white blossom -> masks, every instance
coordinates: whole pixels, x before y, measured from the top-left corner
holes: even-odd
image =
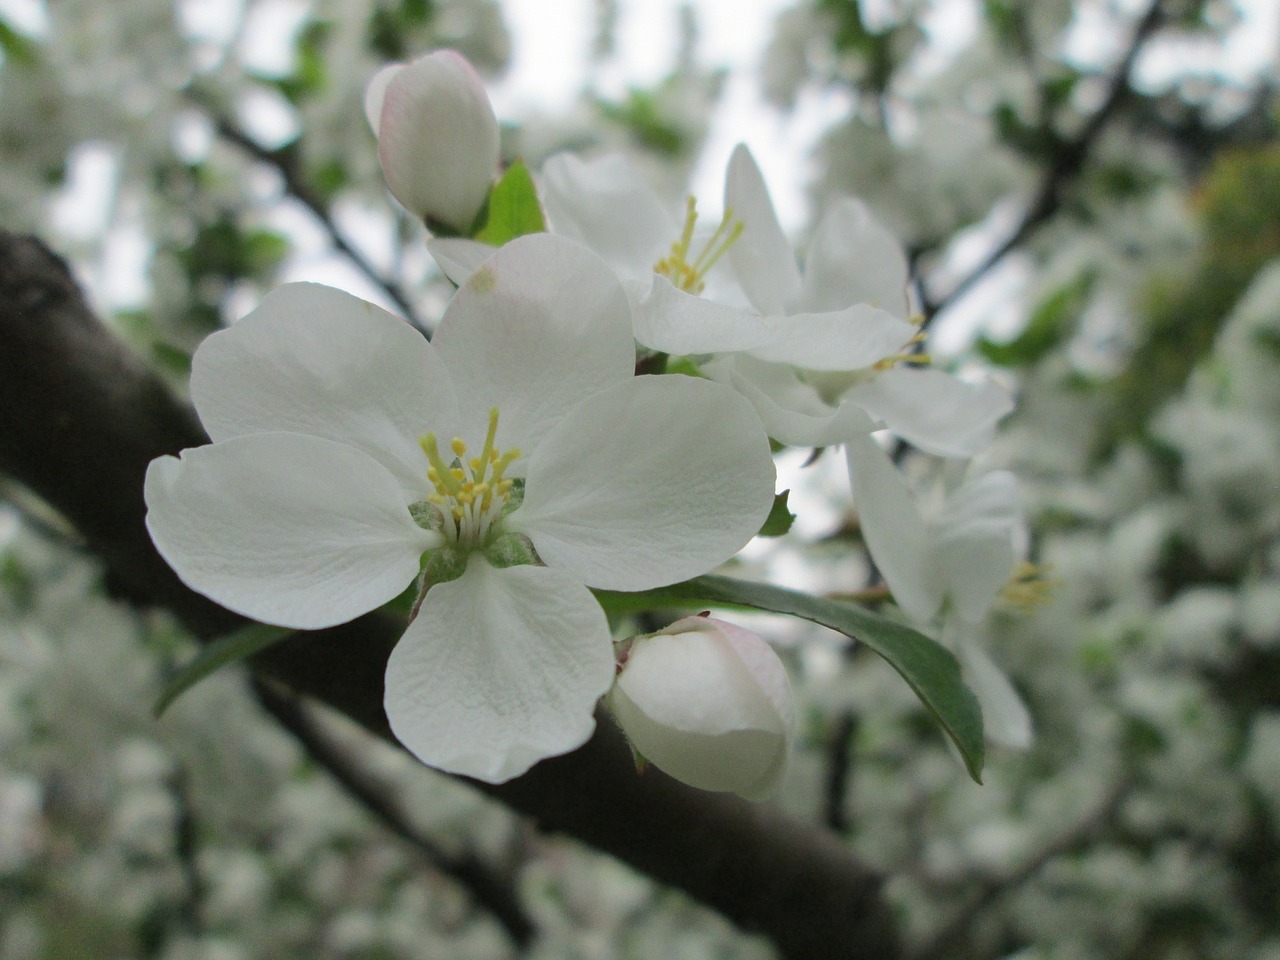
[[[1012,408],[1008,392],[994,383],[968,384],[940,370],[911,368],[921,357],[911,352],[920,332],[908,316],[906,259],[898,243],[855,199],[835,201],[822,219],[801,271],[780,226],[761,173],[745,146],[737,147],[726,172],[725,214],[710,233],[699,227],[696,205],[691,198],[679,223],[624,158],[612,155],[586,162],[567,152],[548,159],[540,174],[550,230],[580,242],[606,259],[616,270],[632,302],[637,342],[655,351],[698,358],[703,373],[741,392],[754,405],[771,437],[792,445],[830,445],[885,425],[925,451],[948,457],[968,457],[989,445],[996,422]],[[482,246],[468,240],[432,240],[430,250],[449,278],[461,283],[487,254]]]
[[[499,135],[497,121],[481,79],[466,58],[448,49],[423,56],[407,64],[392,64],[377,72],[367,87],[365,109],[378,140],[378,151],[388,189],[406,208],[418,216],[464,232],[470,228],[486,199],[498,165]]]
[[[635,378],[627,301],[610,270],[593,255],[566,240],[540,235],[516,241],[495,254],[453,298],[432,342],[381,309],[324,286],[296,283],[279,289],[239,323],[208,338],[194,357],[191,395],[214,444],[153,461],[147,476],[148,527],[160,552],[190,586],[245,616],[305,630],[347,621],[402,594],[426,560],[429,590],[388,664],[386,706],[394,733],[424,763],[498,783],[583,742],[593,730],[592,708],[613,677],[611,646],[605,615],[586,587],[639,591],[701,574],[733,555],[757,531],[771,507],[774,472],[766,438],[749,404],[721,385],[681,376]]]
[[[613,714],[639,755],[676,779],[705,790],[734,792],[752,800],[771,794],[785,771],[796,721],[786,670],[770,646],[760,636],[728,622],[708,617],[685,617],[657,633],[633,638],[608,702]]]
[[[872,437],[866,436],[849,441],[846,451],[854,499],[864,540],[896,602],[909,617],[924,625],[943,615],[945,639],[960,657],[966,680],[982,704],[986,736],[1008,746],[1028,746],[1032,736],[1030,716],[1019,695],[979,643],[982,624],[1014,574],[1023,522],[1018,509],[1016,477],[1005,471],[993,471],[971,478],[949,493],[927,517],[903,477]]]

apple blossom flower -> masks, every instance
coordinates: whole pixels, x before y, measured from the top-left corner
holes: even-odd
[[[863,538],[898,606],[917,623],[928,624],[943,616],[943,639],[959,656],[966,679],[982,705],[986,734],[995,742],[1014,747],[1028,747],[1032,737],[1031,717],[1017,692],[979,643],[982,624],[1007,587],[1024,592],[1028,586],[1015,578],[1023,522],[1017,503],[1017,479],[1008,471],[992,471],[970,479],[948,493],[927,518],[900,472],[872,437],[866,435],[847,442],[846,452],[855,505]]]
[[[997,421],[1011,409],[1009,393],[995,383],[968,384],[940,370],[912,368],[922,357],[909,351],[919,339],[919,327],[908,319],[907,262],[899,244],[855,199],[837,200],[821,220],[802,272],[782,231],[761,173],[746,146],[736,147],[726,172],[725,215],[711,232],[699,232],[696,205],[689,199],[682,224],[676,221],[631,165],[620,155],[585,161],[565,152],[548,159],[540,174],[549,230],[583,243],[613,265],[632,302],[636,341],[655,351],[696,357],[705,375],[734,387],[755,406],[771,436],[790,445],[830,445],[885,425],[925,451],[948,457],[969,457],[989,444]],[[460,284],[487,254],[482,246],[466,240],[431,240],[429,249],[447,275]]]
[[[391,64],[376,73],[366,88],[365,111],[378,141],[379,157],[388,189],[406,209],[429,222],[467,233],[484,203],[498,168],[500,129],[482,81],[466,58],[451,50],[439,50],[405,64]]]
[[[274,292],[240,322],[207,338],[194,357],[190,390],[213,444],[152,461],[146,477],[147,526],[158,549],[187,585],[245,616],[292,628],[316,629],[344,622],[398,597],[425,567],[419,610],[389,658],[385,706],[393,732],[427,765],[493,782],[505,782],[540,759],[578,747],[594,729],[593,706],[613,680],[612,644],[605,616],[587,587],[640,591],[699,575],[731,557],[758,530],[772,504],[774,469],[765,433],[748,403],[722,385],[682,376],[636,377],[627,300],[608,266],[578,245],[544,234],[518,239],[496,253],[451,300],[432,343],[382,309],[325,286],[293,283]]]
[[[897,240],[855,198],[836,199],[821,219],[801,271],[783,233],[758,166],[747,149],[741,145],[733,152],[726,176],[725,207],[744,224],[740,238],[726,253],[735,276],[754,307],[769,317],[780,317],[774,342],[747,351],[721,352],[702,368],[712,378],[732,385],[754,404],[771,435],[784,442],[806,445],[832,444],[870,432],[865,423],[887,427],[922,450],[944,457],[968,457],[989,445],[996,423],[1013,407],[1007,391],[992,382],[968,384],[943,371],[914,366],[928,357],[910,352],[921,337],[908,312],[906,258]]]
[[[639,756],[675,778],[706,791],[730,791],[754,800],[767,796],[779,783],[788,761],[796,721],[786,670],[770,646],[756,634],[730,623],[705,616],[686,617],[655,633],[634,638],[626,648],[624,661],[608,700],[612,713]]]

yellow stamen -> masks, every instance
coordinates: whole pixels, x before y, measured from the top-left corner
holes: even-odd
[[[1008,605],[1028,611],[1047,602],[1056,583],[1049,575],[1051,568],[1046,565],[1036,565],[1025,561],[1018,564],[1007,583],[1000,593],[1001,600]]]
[[[428,470],[428,478],[442,494],[456,495],[461,489],[461,485],[455,477],[453,472],[443,461],[438,450],[437,439],[434,433],[426,433],[419,441],[420,445],[428,459],[432,469]]]
[[[689,196],[686,200],[686,215],[680,238],[672,244],[669,255],[654,265],[654,271],[670,280],[678,289],[695,294],[701,293],[705,286],[704,279],[708,272],[739,238],[744,228],[744,223],[736,219],[731,209],[727,209],[718,226],[691,263],[689,257],[697,215],[695,199]]]
[[[437,436],[428,432],[419,441],[429,463],[427,478],[436,490],[425,499],[440,508],[455,539],[482,537],[493,521],[492,509],[505,504],[514,483],[501,475],[522,454],[518,448],[500,452],[495,447],[499,411],[494,407],[489,414],[488,428],[484,445],[478,456],[467,459],[467,445],[461,438],[454,437],[448,446],[455,456],[453,463],[446,465],[439,451]]]

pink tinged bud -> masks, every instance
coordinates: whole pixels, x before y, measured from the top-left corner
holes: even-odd
[[[376,73],[366,89],[365,111],[378,139],[379,156],[389,190],[413,214],[467,232],[484,203],[498,168],[499,132],[496,118],[481,79],[466,59],[452,50],[441,50],[405,64],[389,66]]]
[[[688,617],[653,635],[637,637],[631,644],[625,663],[608,697],[611,711],[637,753],[672,777],[701,789],[733,792],[752,800],[764,799],[777,785],[785,770],[795,723],[791,692],[785,669],[772,648],[757,635],[732,624],[708,617]]]

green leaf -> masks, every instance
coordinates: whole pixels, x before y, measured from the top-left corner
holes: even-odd
[[[36,46],[31,40],[16,31],[0,18],[0,53],[4,53],[1,59],[8,58],[15,64],[27,66],[33,65],[37,60]]]
[[[990,362],[1003,366],[1018,366],[1035,364],[1057,347],[1072,334],[1076,322],[1087,303],[1094,281],[1093,274],[1086,272],[1054,290],[1034,308],[1024,329],[1014,340],[1004,343],[993,341],[984,336],[977,343],[978,350]]]
[[[595,595],[608,613],[633,612],[663,607],[702,608],[711,607],[748,608],[791,615],[835,630],[857,640],[887,661],[905,680],[957,747],[972,778],[980,784],[984,757],[983,723],[979,703],[962,681],[958,660],[940,644],[907,626],[848,603],[817,597],[770,585],[711,575],[637,594],[598,590]]]
[[[251,624],[208,644],[170,680],[152,708],[153,715],[158,719],[177,698],[197,683],[223,667],[250,657],[294,633],[293,629],[263,624]]]
[[[478,226],[473,232],[473,239],[497,248],[518,237],[545,231],[545,222],[535,186],[527,168],[521,160],[515,160],[492,189],[478,220]]]
[[[776,496],[770,512],[758,533],[761,537],[779,537],[788,533],[797,516],[789,510],[788,505],[789,490],[786,490]]]

